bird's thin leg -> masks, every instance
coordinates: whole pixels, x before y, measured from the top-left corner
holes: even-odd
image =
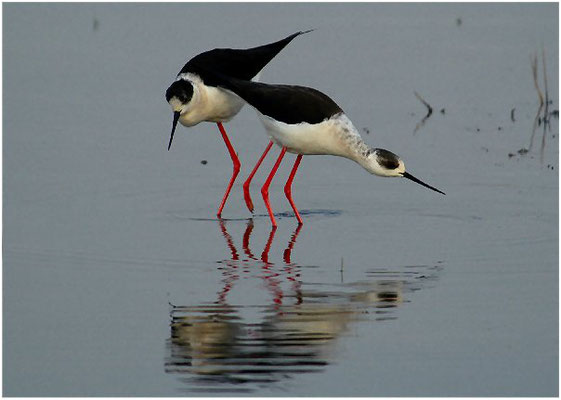
[[[294,211],[299,224],[303,224],[302,219],[296,207],[292,198],[291,188],[293,180],[302,158],[300,153],[296,158],[295,162],[292,169],[288,179],[285,185],[284,190],[286,196],[289,201],[291,206]]]
[[[233,163],[233,172],[229,183],[218,210],[217,215],[220,218],[225,204],[230,192],[234,182],[240,170],[241,164],[237,155],[231,143],[221,122],[217,122],[217,125],[220,131],[228,150]]]
[[[275,164],[261,190],[262,195],[270,217],[273,227],[277,226],[271,207],[269,201],[269,187],[272,180],[275,174],[278,169],[283,158],[286,152],[286,147],[283,147]]]
[[[263,160],[269,151],[273,144],[273,141],[270,141],[268,145],[250,174],[244,183],[243,188],[244,198],[249,211],[253,213],[254,209],[249,189],[251,181],[253,178],[257,170],[260,166]]]

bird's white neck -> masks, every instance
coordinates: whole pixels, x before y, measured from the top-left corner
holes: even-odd
[[[376,175],[385,177],[392,176],[399,176],[399,173],[405,171],[403,163],[399,158],[391,153],[381,149],[373,148],[367,145],[350,120],[343,112],[335,118],[337,127],[338,135],[343,143],[346,150],[343,156],[356,162],[369,172]],[[383,162],[388,157],[395,157],[395,166],[390,166],[388,162]]]
[[[344,156],[356,162],[365,168],[366,168],[365,163],[370,152],[371,148],[366,144],[356,128],[355,127],[350,119],[343,113],[341,113],[335,118],[337,127],[338,135],[343,143],[346,153]]]

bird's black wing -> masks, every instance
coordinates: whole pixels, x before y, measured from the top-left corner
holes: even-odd
[[[341,108],[329,97],[316,89],[301,86],[281,85],[273,85],[235,79],[219,75],[215,75],[221,80],[218,85],[234,92],[261,113],[278,121],[290,124],[295,124],[303,122],[307,122],[312,124],[320,122],[342,112]]]
[[[239,79],[246,80],[250,80],[254,77],[287,45],[296,37],[309,31],[301,31],[293,34],[283,39],[276,42],[249,49],[215,49],[199,54],[186,63],[179,74],[189,72],[198,74],[204,80],[206,85],[216,86],[217,82],[213,81],[212,76],[209,76],[205,73],[210,69],[222,74]]]

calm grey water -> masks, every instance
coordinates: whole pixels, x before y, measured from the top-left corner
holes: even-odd
[[[545,53],[550,111],[558,109],[558,4],[166,4],[9,4],[3,4],[3,180],[3,372],[4,396],[240,395],[257,396],[519,396],[558,396],[558,120],[552,115],[549,128],[537,127],[530,153],[517,153],[529,147],[539,99],[532,78],[531,57],[539,55],[538,81],[543,92],[542,47]],[[205,123],[190,129],[179,127],[171,152],[166,151],[172,115],[163,93],[185,61],[197,53],[216,47],[249,47],[276,40],[298,30],[317,29],[294,40],[263,72],[262,81],[303,84],[321,89],[339,102],[370,145],[391,149],[403,157],[410,172],[447,193],[445,197],[407,181],[373,177],[348,160],[331,157],[304,157],[292,191],[306,223],[299,230],[281,190],[294,156],[283,164],[271,189],[272,202],[280,227],[272,230],[258,191],[275,156],[268,158],[254,181],[255,218],[244,208],[240,178],[219,222],[214,216],[232,168],[216,126]],[[243,163],[241,177],[246,175],[268,141],[254,112],[248,106],[226,126]],[[415,91],[433,106],[434,113],[421,124],[427,110],[415,96]]]

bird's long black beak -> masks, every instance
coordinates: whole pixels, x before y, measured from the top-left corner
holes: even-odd
[[[423,182],[417,178],[410,174],[406,172],[404,172],[402,176],[417,183],[441,194],[445,195],[445,193]]]
[[[180,116],[180,112],[179,111],[175,111],[177,112],[174,112],[172,127],[171,135],[168,147],[168,151],[170,150],[174,134]]]

